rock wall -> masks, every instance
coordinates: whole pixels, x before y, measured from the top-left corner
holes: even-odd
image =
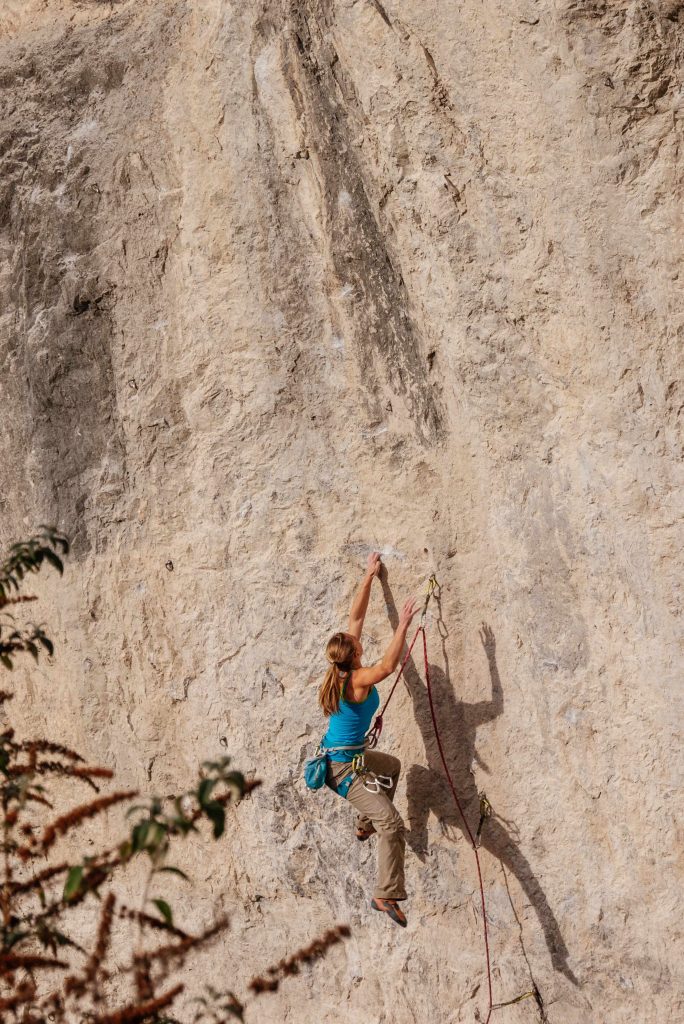
[[[201,759],[226,750],[266,782],[234,816],[228,840],[208,858],[191,846],[187,861],[201,883],[189,901],[189,923],[205,923],[219,907],[231,909],[234,930],[205,967],[233,985],[243,956],[260,968],[338,919],[354,927],[347,947],[261,1004],[267,1019],[297,1022],[472,1022],[487,1002],[475,863],[443,782],[418,659],[395,700],[382,742],[404,761],[397,801],[408,826],[409,928],[403,933],[368,909],[375,851],[353,841],[349,808],[330,793],[306,794],[300,768],[324,728],[315,700],[327,635],[342,624],[369,550],[380,548],[389,573],[372,597],[364,643],[372,658],[389,639],[397,605],[436,571],[442,590],[428,633],[437,703],[452,773],[474,825],[483,789],[497,814],[484,825],[482,853],[497,1002],[537,988],[544,1007],[529,999],[494,1013],[500,1023],[671,1022],[682,1020],[680,720],[682,406],[681,199],[681,55],[684,3],[646,0],[382,0],[6,0],[0,18],[0,254],[1,541],[25,535],[40,521],[55,522],[75,539],[65,583],[40,580],[44,616],[59,646],[53,665],[15,675],[24,729],[61,737],[150,791],[173,791]],[[483,649],[477,628],[489,623],[497,642]]]

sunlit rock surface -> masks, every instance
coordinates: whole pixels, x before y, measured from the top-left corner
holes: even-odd
[[[461,0],[244,0],[5,0],[0,17],[0,396],[2,403],[0,539],[9,543],[47,520],[75,539],[65,581],[40,580],[41,611],[59,648],[53,665],[14,675],[22,728],[69,742],[149,792],[178,791],[201,759],[227,752],[266,783],[230,818],[228,838],[212,851],[193,843],[178,858],[199,880],[195,891],[167,883],[175,909],[197,928],[226,907],[234,923],[225,945],[205,955],[193,977],[245,988],[242,958],[259,970],[336,921],[349,921],[354,937],[320,965],[265,998],[254,1018],[297,1022],[466,1022],[486,1016],[486,981],[475,862],[445,785],[429,718],[421,655],[395,697],[382,740],[405,764],[397,798],[408,832],[409,928],[403,933],[368,908],[375,850],[354,842],[350,809],[330,793],[307,794],[300,769],[324,728],[315,700],[327,634],[341,625],[369,550],[382,549],[389,576],[374,590],[364,639],[369,659],[389,640],[397,606],[435,571],[442,587],[427,628],[434,689],[450,767],[473,829],[483,789],[496,813],[483,827],[482,856],[497,1003],[538,988],[542,1006],[531,998],[495,1012],[497,1024],[669,1023],[682,1020],[681,773],[681,558],[682,542],[681,55],[684,3],[637,0]],[[496,643],[483,649],[477,629],[485,621]]]

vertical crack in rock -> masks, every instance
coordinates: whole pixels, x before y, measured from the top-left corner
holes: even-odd
[[[346,307],[346,315],[353,329],[362,376],[370,380],[379,361],[392,389],[404,396],[421,440],[430,445],[443,435],[443,413],[428,378],[422,335],[411,314],[409,298],[397,254],[393,253],[374,213],[370,189],[355,153],[354,141],[362,128],[364,115],[351,82],[333,45],[329,5],[292,3],[289,13],[291,31],[283,44],[286,51],[286,74],[293,101],[305,126],[307,147],[319,170],[325,221],[325,234],[339,299]]]

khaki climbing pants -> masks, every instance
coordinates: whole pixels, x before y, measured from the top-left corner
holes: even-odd
[[[404,872],[404,857],[405,849],[404,822],[392,802],[401,768],[401,762],[394,756],[376,751],[366,750],[365,755],[365,766],[371,773],[391,778],[390,788],[379,787],[376,793],[364,788],[364,776],[355,779],[348,792],[347,799],[357,810],[356,827],[377,833],[378,851],[378,879],[374,894],[376,898],[401,900],[406,899]],[[351,763],[329,761],[328,780],[334,784],[338,783],[352,772]],[[369,783],[373,784],[373,774],[366,777]]]

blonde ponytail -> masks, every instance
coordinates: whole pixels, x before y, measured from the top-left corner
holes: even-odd
[[[354,639],[347,633],[335,633],[330,639],[326,647],[326,657],[330,664],[319,690],[318,700],[323,712],[328,715],[336,714],[339,710],[342,688],[346,676],[351,672],[355,651]]]

